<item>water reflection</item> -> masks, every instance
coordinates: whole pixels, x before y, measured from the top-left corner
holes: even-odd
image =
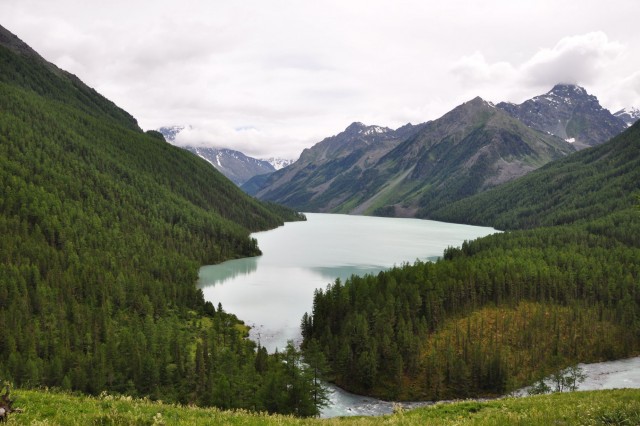
[[[257,269],[259,257],[249,257],[251,258],[246,258],[227,261],[217,265],[213,268],[202,267],[199,274],[199,287],[202,288],[223,284],[227,281],[243,275],[248,275],[255,272]]]

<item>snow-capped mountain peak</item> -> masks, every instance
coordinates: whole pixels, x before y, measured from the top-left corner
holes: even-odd
[[[380,134],[385,133],[389,131],[391,131],[391,129],[385,127],[375,126],[370,126],[366,128],[359,131],[361,132],[358,133],[361,133],[365,135]]]
[[[601,106],[597,98],[587,92],[584,88],[574,84],[557,84],[549,92],[534,97],[518,105],[510,103],[501,103],[496,106],[530,127],[543,132],[557,136],[572,144],[577,150],[603,143],[624,130],[626,124],[619,118],[615,117],[606,109]]]
[[[183,125],[174,125],[172,126],[164,126],[156,130],[162,133],[166,140],[170,143],[175,144],[176,140],[176,136],[187,127]]]
[[[637,121],[640,119],[640,109],[636,107],[628,107],[630,108],[625,108],[613,114],[622,120],[629,126],[633,125]]]
[[[204,159],[219,171],[239,186],[255,175],[270,173],[274,172],[276,168],[270,161],[262,160],[247,156],[241,152],[229,149],[200,146],[180,146],[185,149]],[[175,144],[177,135],[188,126],[179,125],[160,127],[158,130],[165,138],[170,143]],[[272,159],[279,164],[284,165],[288,160]]]
[[[295,162],[296,161],[292,159],[288,159],[272,157],[271,158],[267,158],[262,160],[269,162],[276,170],[279,170],[290,165],[291,164]]]

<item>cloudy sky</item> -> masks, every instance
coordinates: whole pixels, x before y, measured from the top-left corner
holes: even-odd
[[[182,133],[181,142],[232,148],[253,156],[296,158],[304,148],[339,132],[354,121],[396,128],[408,122],[419,123],[437,118],[459,104],[479,95],[487,100],[519,102],[550,90],[556,82],[579,83],[613,112],[627,106],[640,106],[640,2],[636,0],[453,0],[447,1],[409,0],[0,0],[0,24],[14,33],[50,61],[72,73],[135,116],[144,130],[170,125],[191,125],[193,129]]]

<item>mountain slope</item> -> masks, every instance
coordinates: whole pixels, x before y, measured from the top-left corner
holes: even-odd
[[[413,139],[408,140],[386,156],[380,163],[386,162],[391,170],[413,168],[404,183],[404,190],[387,201],[396,210],[410,206],[417,210],[416,216],[425,218],[434,208],[485,190],[523,175],[549,162],[573,152],[573,147],[557,138],[531,130],[482,99],[477,98],[456,108],[439,119],[429,123],[422,132]],[[388,206],[379,210],[388,210]]]
[[[260,253],[249,232],[278,226],[297,214],[254,201],[204,161],[167,143],[156,132],[142,133],[131,116],[78,80],[41,58],[19,39],[0,27],[0,254],[0,328],[4,334],[0,348],[0,377],[27,386],[53,386],[96,394],[105,389],[126,394],[145,395],[176,402],[264,409],[256,396],[231,400],[218,389],[249,395],[264,383],[254,366],[255,346],[243,338],[245,327],[233,316],[204,302],[201,291],[195,289],[199,265]],[[213,370],[224,363],[225,371]]]
[[[626,128],[625,123],[600,105],[596,97],[587,93],[585,89],[579,86],[568,84],[558,84],[550,91],[543,95],[537,96],[518,105],[504,102],[498,104],[497,106],[532,128],[547,133],[555,135],[572,143],[579,149],[604,143],[621,132]]]
[[[0,26],[0,43],[5,49],[2,72],[0,76],[0,82],[4,82],[21,87],[53,100],[62,101],[77,108],[94,117],[107,118],[120,125],[135,130],[140,130],[135,119],[127,113],[86,85],[74,75],[60,69],[53,64],[48,62],[11,32]],[[6,56],[12,51],[11,60]]]
[[[255,179],[261,182],[249,181],[244,189],[250,191],[254,188],[258,190],[253,192],[258,198],[278,202],[305,211],[333,211],[341,202],[341,194],[336,194],[334,190],[347,180],[372,166],[380,158],[400,143],[403,139],[419,130],[421,126],[407,125],[395,130],[378,126],[367,126],[361,123],[353,123],[337,135],[327,138],[312,147],[303,151],[299,159],[293,164],[270,175],[266,180],[260,177]]]
[[[640,189],[640,123],[636,123],[626,131],[603,145],[582,151],[548,165],[519,179],[487,192],[458,202],[433,212],[431,216],[435,219],[466,223],[491,225],[503,229],[526,228],[555,225],[595,219],[609,212],[630,208],[635,202],[634,196]]]
[[[548,162],[574,151],[571,145],[557,138],[533,130],[481,99],[477,98],[460,106],[437,120],[417,126],[406,126],[395,131],[355,123],[339,135],[326,139],[303,153],[295,164],[270,176],[256,193],[257,198],[275,201],[300,210],[399,216],[426,216],[433,209],[461,198],[474,194],[522,175]]]

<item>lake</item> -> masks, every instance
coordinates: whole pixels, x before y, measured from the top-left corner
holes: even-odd
[[[287,340],[300,341],[299,323],[303,314],[311,311],[314,289],[325,287],[337,278],[345,279],[353,274],[375,273],[406,262],[435,259],[441,255],[447,246],[460,246],[463,242],[496,232],[495,229],[414,219],[404,219],[308,213],[306,222],[292,222],[273,230],[253,234],[264,254],[258,257],[240,259],[201,268],[199,282],[206,299],[216,305],[220,302],[225,310],[235,314],[252,327],[251,338],[260,342],[271,352],[286,345]],[[583,366],[589,378],[579,388],[584,390],[618,387],[640,387],[640,358]],[[353,415],[377,415],[389,413],[394,409],[392,403],[349,393],[330,385],[330,404],[322,410],[322,417]],[[409,408],[420,404],[404,404]]]
[[[305,312],[311,313],[314,289],[325,288],[337,278],[344,280],[354,274],[376,273],[406,262],[437,259],[448,246],[459,246],[466,240],[470,240],[496,232],[493,228],[472,226],[406,218],[394,218],[308,213],[306,222],[291,222],[273,230],[252,234],[263,252],[262,256],[229,261],[218,265],[204,266],[200,270],[198,287],[203,290],[205,299],[216,306],[221,303],[224,310],[234,314],[251,326],[251,338],[264,346],[271,352],[285,347],[287,340],[300,341],[300,320]]]

